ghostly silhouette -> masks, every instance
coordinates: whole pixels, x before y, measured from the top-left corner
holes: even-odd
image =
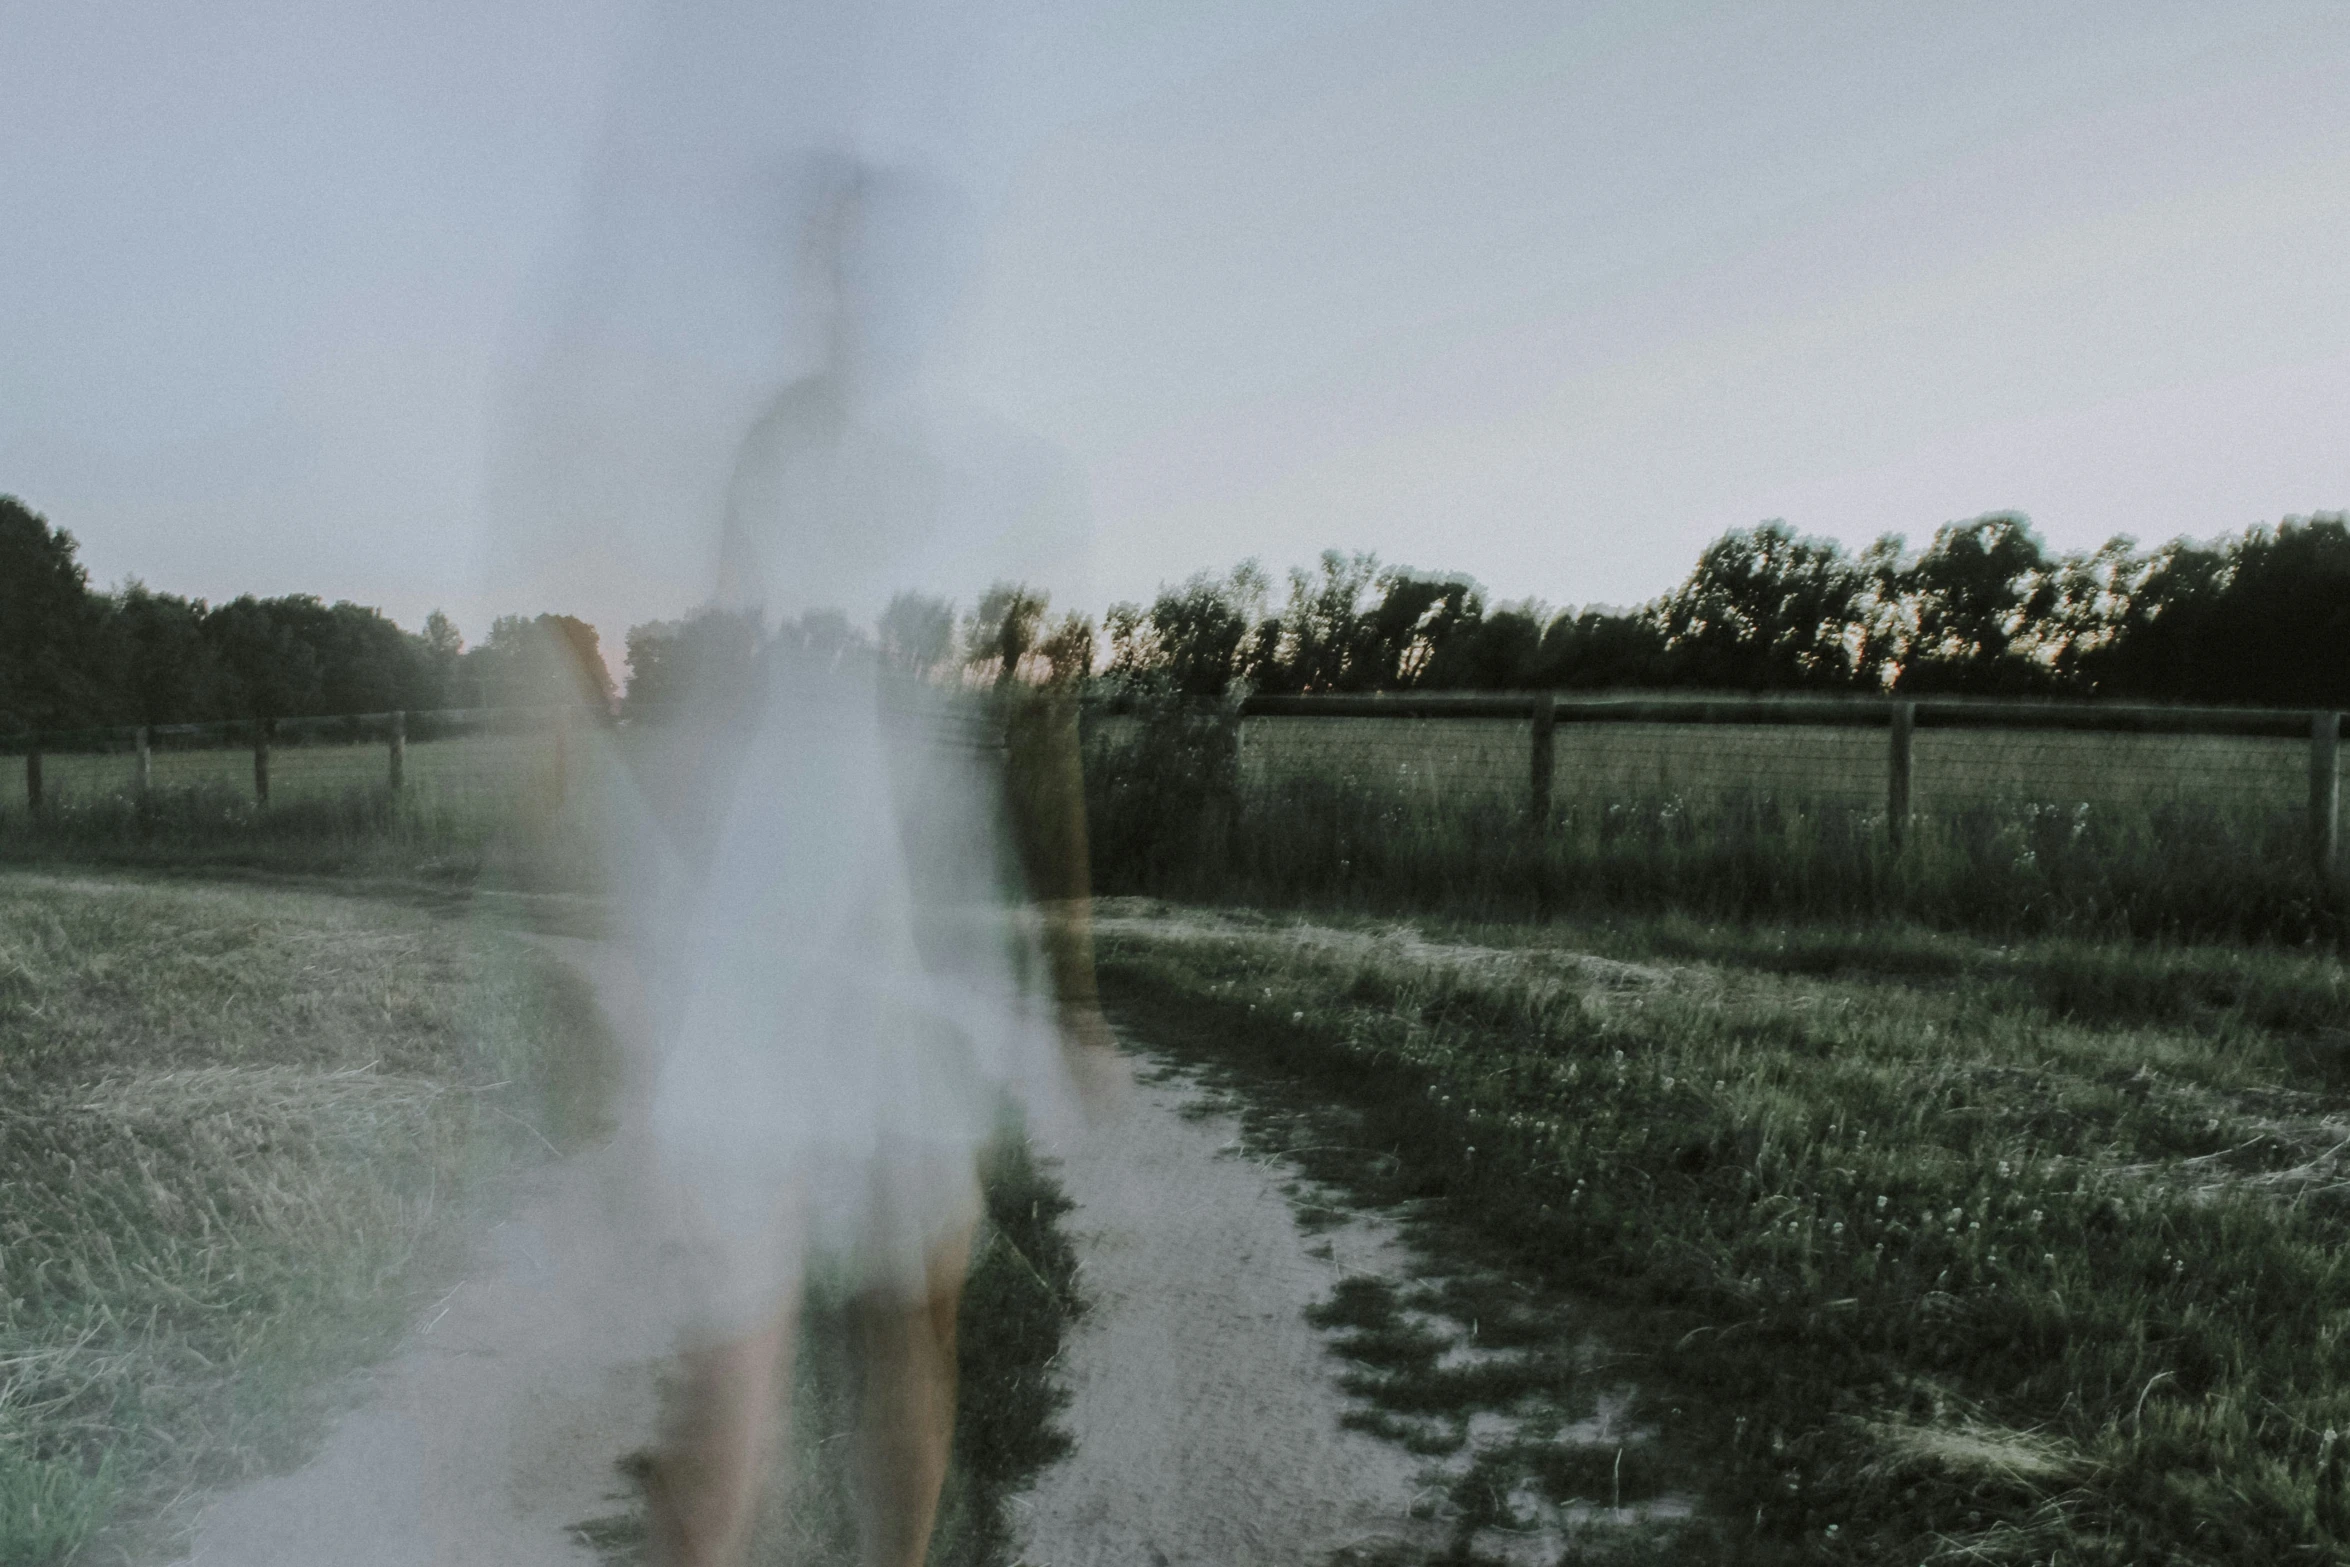
[[[653,1161],[679,1212],[697,1300],[675,1414],[646,1478],[660,1562],[704,1564],[740,1559],[783,1395],[802,1287],[819,1275],[851,1297],[863,1372],[857,1460],[865,1559],[907,1565],[923,1559],[949,1453],[955,1398],[955,1318],[979,1202],[976,1163],[1008,1100],[1048,1122],[1063,1112],[1071,1085],[1105,1081],[1106,1038],[1092,990],[1073,714],[1067,701],[1008,680],[962,680],[942,601],[974,603],[991,584],[1046,581],[1082,551],[1075,513],[1022,444],[925,389],[924,350],[949,295],[959,241],[951,195],[909,174],[830,157],[813,162],[806,255],[825,327],[819,368],[778,395],[744,441],[730,486],[716,603],[776,625],[753,659],[714,662],[693,674],[674,723],[639,775],[667,870],[634,885],[663,1052],[646,1121]]]

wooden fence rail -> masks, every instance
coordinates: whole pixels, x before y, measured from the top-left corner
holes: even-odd
[[[1894,698],[1659,696],[1569,696],[1541,692],[1251,696],[1239,705],[1243,717],[1438,719],[1529,721],[1528,813],[1538,832],[1549,824],[1556,729],[1563,724],[1776,725],[1815,727],[1883,727],[1887,732],[1886,806],[1888,837],[1898,848],[1911,818],[1913,736],[1917,729],[1990,729],[2304,739],[2309,745],[2308,835],[2311,863],[2321,877],[2333,879],[2341,868],[2339,750],[2342,713],[2330,711],[2011,701],[1973,698]]]
[[[1913,736],[1918,729],[1993,729],[2305,739],[2308,746],[2308,833],[2311,864],[2329,880],[2341,874],[2340,756],[2342,712],[1948,698],[1733,697],[1698,695],[1584,696],[1534,692],[1252,696],[1239,703],[1239,716],[1333,719],[1484,719],[1528,722],[1527,810],[1538,831],[1549,824],[1554,791],[1556,731],[1560,725],[1771,725],[1885,728],[1887,833],[1894,846],[1902,844],[1911,814]],[[404,787],[408,725],[413,716],[444,728],[538,720],[553,727],[558,780],[567,766],[568,726],[576,714],[567,708],[465,709],[415,714],[397,712],[224,725],[159,725],[55,735],[59,741],[134,740],[136,789],[151,788],[153,739],[245,728],[252,744],[255,794],[265,804],[269,798],[271,741],[281,731],[382,724],[389,788]],[[22,737],[26,802],[37,814],[42,808],[44,735]]]
[[[395,794],[405,788],[408,733],[411,720],[428,722],[442,730],[519,725],[553,731],[558,780],[563,772],[569,707],[545,708],[465,708],[412,713],[404,711],[89,728],[66,731],[34,731],[0,739],[0,750],[22,750],[26,805],[37,815],[45,804],[45,757],[69,751],[118,752],[126,746],[133,752],[132,787],[142,797],[153,788],[153,754],[157,741],[215,738],[223,747],[241,744],[251,747],[254,796],[264,806],[270,800],[273,752],[282,741],[333,730],[376,729],[386,748],[386,782]]]

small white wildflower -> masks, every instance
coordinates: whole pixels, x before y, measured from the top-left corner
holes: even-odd
[[[1875,1207],[1878,1212],[1882,1212],[1886,1210],[1889,1200],[1888,1196],[1880,1194],[1876,1199]]]

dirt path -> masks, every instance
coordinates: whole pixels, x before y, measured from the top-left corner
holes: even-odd
[[[1360,1220],[1311,1238],[1300,1232],[1278,1171],[1243,1158],[1231,1117],[1200,1114],[1200,1091],[1159,1080],[1137,1083],[1125,1114],[1092,1130],[1063,1162],[1093,1307],[1065,1354],[1077,1451],[1016,1504],[1031,1567],[1319,1562],[1341,1548],[1431,1538],[1407,1519],[1419,1463],[1397,1449],[1341,1429],[1335,1363],[1302,1315],[1343,1273],[1398,1263],[1384,1232]],[[200,1517],[183,1567],[584,1567],[598,1559],[573,1526],[616,1512],[617,1460],[651,1439],[676,1302],[661,1297],[657,1235],[634,1202],[624,1141],[541,1167],[522,1180],[509,1217],[483,1236],[474,1272],[431,1307],[309,1465],[221,1496]],[[594,973],[593,943],[550,939],[548,948]]]
[[[1021,1502],[1023,1560],[1032,1567],[1237,1567],[1320,1563],[1339,1551],[1441,1539],[1407,1517],[1423,1462],[1392,1446],[1341,1428],[1335,1363],[1303,1313],[1346,1274],[1401,1266],[1387,1230],[1358,1220],[1307,1238],[1281,1188],[1288,1173],[1243,1157],[1233,1116],[1202,1113],[1205,1097],[1197,1088],[1165,1080],[1136,1084],[1128,1114],[1097,1127],[1062,1161],[1091,1307],[1065,1352],[1075,1450]]]
[[[570,1567],[596,1560],[571,1526],[614,1511],[615,1461],[653,1436],[658,1367],[671,1345],[666,1315],[644,1283],[643,1253],[624,1243],[629,1229],[616,1151],[608,1149],[534,1171],[508,1219],[484,1236],[479,1268],[423,1316],[396,1358],[376,1373],[371,1397],[336,1426],[322,1451],[300,1471],[242,1488],[220,1499],[201,1519],[187,1567]]]

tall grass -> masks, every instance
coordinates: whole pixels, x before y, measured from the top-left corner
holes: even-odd
[[[1230,709],[1150,702],[1089,729],[1085,774],[1094,883],[1104,892],[1521,918],[1594,911],[1684,911],[1730,919],[1899,918],[1957,930],[2337,943],[2350,931],[2342,892],[2311,871],[2303,814],[2260,792],[2128,795],[2073,756],[2063,777],[2022,773],[1989,792],[1924,801],[1897,849],[1872,782],[1857,791],[1847,769],[1806,786],[1793,765],[1752,786],[1717,766],[1679,792],[1635,766],[1610,775],[1609,793],[1567,788],[1542,832],[1525,815],[1522,778],[1450,777],[1435,765],[1369,766],[1358,752],[1393,764],[1394,743],[1300,745],[1280,768],[1243,756],[1241,725]],[[272,803],[255,802],[241,753],[189,753],[190,773],[134,794],[120,758],[72,758],[86,768],[58,770],[42,813],[0,805],[0,862],[205,866],[594,892],[605,873],[594,836],[600,802],[637,749],[665,743],[659,729],[576,739],[560,772],[550,737],[477,736],[412,745],[408,785],[396,795],[381,781],[380,747],[301,747],[280,752]]]
[[[0,805],[0,862],[28,864],[88,863],[197,869],[241,869],[333,877],[392,877],[463,886],[487,880],[541,887],[591,888],[600,866],[586,829],[608,759],[602,748],[577,745],[560,773],[552,743],[531,737],[473,736],[412,745],[406,786],[390,789],[381,746],[288,747],[274,755],[271,800],[260,802],[251,784],[249,755],[217,751],[159,755],[154,785],[138,792],[119,757],[52,758],[40,811],[13,800]]]
[[[1620,1308],[1608,1331],[1658,1423],[1671,1408],[1684,1469],[1694,1448],[1715,1546],[1690,1560],[2136,1564],[2340,1560],[2350,1552],[2350,1273],[2339,1239],[2350,1193],[2343,1153],[2350,981],[2331,957],[2271,950],[2198,953],[2042,939],[2009,944],[1881,929],[1788,937],[1681,922],[1398,932],[1160,910],[1103,922],[1104,989],[1143,1038],[1245,1071],[1348,1118],[1338,1129],[1301,1128],[1293,1156],[1315,1177],[1475,1238],[1487,1267]],[[1469,1441],[1424,1423],[1527,1390],[1528,1374],[1410,1354],[1411,1322],[1380,1299],[1345,1297],[1325,1317],[1383,1355],[1357,1387],[1440,1449]],[[1460,1502],[1469,1515],[1522,1484],[1562,1500],[1607,1496],[1607,1477],[1563,1470],[1541,1446],[1479,1456]],[[1673,944],[1702,962],[1594,962],[1590,947],[1650,959]]]
[[[2018,778],[2005,796],[1961,802],[1915,816],[1897,848],[1882,808],[1852,803],[1848,793],[1721,787],[1686,796],[1658,788],[1614,800],[1568,799],[1537,832],[1516,789],[1445,789],[1361,774],[1335,753],[1242,781],[1232,714],[1172,705],[1094,728],[1087,745],[1088,802],[1097,886],[1104,892],[1516,918],[1583,912],[1681,910],[1719,918],[1902,918],[1946,928],[2294,942],[2340,941],[2346,930],[2342,897],[2312,872],[2302,816],[2240,799],[2153,798],[2125,805],[2033,796],[2031,777]]]
[[[473,1200],[493,1171],[543,1145],[593,1131],[583,1097],[565,1092],[600,1034],[581,988],[510,947],[414,909],[347,898],[223,888],[11,878],[0,886],[0,1561],[25,1567],[137,1552],[142,1521],[179,1495],[249,1477],[298,1454],[323,1410],[308,1390],[383,1350],[405,1326],[423,1278],[457,1266]]]

